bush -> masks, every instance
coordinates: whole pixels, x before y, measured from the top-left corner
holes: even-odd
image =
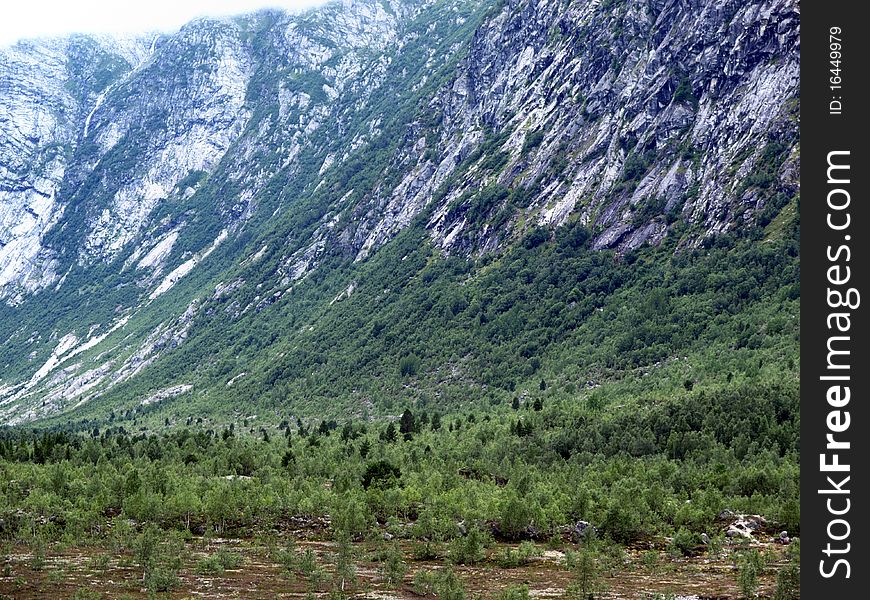
[[[277,551],[276,556],[277,562],[282,568],[285,574],[293,574],[297,567],[297,560],[298,556],[295,549],[295,545],[292,540],[289,540],[285,547]]]
[[[435,595],[441,600],[465,600],[466,593],[464,584],[454,571],[449,567],[437,575],[434,587]]]
[[[226,548],[220,548],[217,552],[215,556],[219,563],[223,569],[235,569],[242,565],[244,561],[244,557],[240,553],[232,551]]]
[[[509,547],[504,548],[502,555],[498,559],[499,566],[503,568],[516,568],[522,566],[528,565],[532,558],[540,556],[541,552],[534,543],[526,541],[520,544],[516,550]]]
[[[485,552],[486,538],[483,532],[477,526],[472,526],[465,537],[460,537],[455,539],[451,542],[449,556],[450,560],[455,564],[473,565],[481,561],[485,558]]]
[[[216,556],[212,555],[204,558],[197,562],[195,569],[198,574],[205,575],[215,575],[224,572],[219,560]]]
[[[181,582],[177,575],[176,571],[163,567],[158,567],[149,571],[145,579],[145,583],[148,590],[156,592],[165,592],[170,591],[178,587]]]
[[[398,545],[393,544],[388,550],[384,558],[383,575],[385,582],[393,586],[400,584],[406,575],[408,569]]]
[[[529,502],[519,497],[516,493],[512,493],[502,506],[499,524],[501,535],[508,539],[516,540],[527,536],[533,517],[533,512]]]
[[[154,565],[159,542],[160,531],[155,524],[149,523],[135,539],[133,543],[133,548],[135,560],[143,570],[143,579],[146,579],[148,573]]]
[[[402,377],[413,376],[417,375],[421,364],[420,358],[412,354],[401,358],[399,362],[399,372]]]
[[[797,537],[788,548],[786,553],[789,558],[789,564],[779,571],[777,575],[777,583],[774,595],[774,600],[797,600],[800,596],[800,541]]]
[[[432,594],[434,591],[436,578],[434,573],[430,571],[423,571],[421,570],[414,574],[412,588],[414,593],[420,596],[424,596]]]
[[[680,528],[674,535],[669,546],[669,552],[674,555],[680,555],[687,556],[691,554],[696,544],[696,536],[684,528]]]
[[[218,574],[228,569],[234,569],[239,567],[243,562],[243,558],[241,554],[221,547],[216,553],[208,557],[201,559],[197,564],[196,571],[201,574]]]
[[[758,579],[764,567],[764,559],[757,550],[753,549],[742,552],[738,558],[737,562],[738,572],[737,583],[743,597],[748,599],[754,597],[758,587]]]
[[[544,138],[544,134],[543,130],[537,130],[525,136],[522,149],[522,153],[524,154],[533,149],[537,148],[542,142]]]
[[[529,590],[526,585],[520,585],[518,586],[511,586],[499,593],[498,598],[500,600],[530,600]]]
[[[367,465],[362,480],[362,484],[365,489],[369,489],[370,487],[383,488],[396,487],[401,476],[401,470],[383,459]]]
[[[795,563],[791,563],[778,572],[777,577],[776,589],[773,596],[774,600],[798,600],[800,597],[800,566]]]
[[[566,595],[570,598],[574,598],[584,600],[591,598],[597,586],[599,575],[599,568],[593,555],[588,549],[582,549],[579,551],[566,554],[566,565],[574,573],[574,581],[570,584],[566,590]]]

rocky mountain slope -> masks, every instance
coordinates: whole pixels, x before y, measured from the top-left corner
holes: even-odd
[[[474,0],[345,0],[297,16],[269,11],[231,19],[194,21],[173,34],[125,40],[85,37],[20,43],[0,51],[0,246],[0,422],[14,423],[64,414],[105,415],[187,403],[246,402],[269,391],[289,410],[303,413],[341,395],[347,407],[373,409],[408,387],[378,374],[355,389],[324,389],[320,402],[306,403],[305,374],[273,367],[307,347],[303,337],[354,301],[371,308],[393,288],[376,290],[373,281],[414,282],[430,263],[463,262],[468,278],[447,284],[452,295],[512,249],[557,243],[562,231],[582,231],[582,247],[618,259],[643,246],[671,245],[667,255],[691,252],[715,239],[764,230],[768,239],[794,218],[798,193],[799,9],[796,1]],[[488,385],[474,368],[431,357],[403,349],[402,378],[425,372],[435,380],[448,370],[469,389]],[[327,348],[305,351],[304,368],[342,361]],[[530,353],[546,363],[547,342]],[[360,327],[341,320],[348,338]]]

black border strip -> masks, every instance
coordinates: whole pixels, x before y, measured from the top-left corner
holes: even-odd
[[[803,598],[867,598],[870,536],[868,529],[868,468],[870,422],[867,409],[870,366],[865,349],[870,347],[867,315],[870,291],[865,284],[868,267],[867,240],[870,230],[868,185],[867,118],[870,102],[863,83],[868,71],[868,24],[858,16],[863,3],[809,1],[801,3],[801,445],[801,592]]]

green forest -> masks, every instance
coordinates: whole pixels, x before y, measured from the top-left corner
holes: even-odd
[[[798,273],[796,220],[777,219],[742,236],[721,236],[698,249],[646,248],[621,257],[588,249],[589,232],[577,224],[561,228],[551,237],[534,233],[502,256],[475,261],[433,257],[413,228],[385,248],[359,276],[357,292],[333,306],[312,335],[281,347],[284,358],[260,365],[240,388],[224,388],[225,398],[108,409],[103,416],[68,420],[33,430],[7,429],[0,440],[0,528],[3,568],[14,583],[0,588],[13,598],[33,587],[57,586],[79,598],[160,596],[185,598],[194,582],[207,576],[214,590],[232,574],[271,568],[275,589],[342,599],[376,589],[443,598],[527,598],[534,590],[533,570],[547,564],[547,582],[558,581],[572,598],[601,597],[626,585],[626,571],[647,577],[645,587],[668,599],[674,579],[691,578],[694,559],[723,565],[722,581],[704,574],[727,597],[797,598],[799,498]],[[82,572],[123,572],[117,587],[56,574],[51,558],[74,550],[90,557]],[[253,330],[226,351],[215,346],[211,368],[230,374],[220,356],[243,356],[258,334]],[[725,535],[737,515],[759,515],[761,525],[748,537]],[[353,411],[351,390],[368,386],[381,411]],[[489,571],[519,574],[493,586],[481,585]],[[443,367],[462,364],[465,381],[445,379]],[[405,285],[396,301],[385,301],[377,289]],[[187,359],[185,346],[163,368]],[[788,546],[774,543],[781,530],[792,539]],[[328,407],[318,419],[311,407]]]
[[[800,187],[799,10],[795,3],[770,3],[475,0],[354,0],[290,15],[277,10],[191,22],[177,32],[129,41],[82,36],[0,52],[0,85],[8,88],[0,151],[0,183],[0,550],[0,599],[588,600],[794,600],[800,596]]]

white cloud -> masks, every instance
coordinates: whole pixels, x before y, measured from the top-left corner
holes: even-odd
[[[4,2],[0,15],[0,46],[12,45],[17,39],[61,36],[73,33],[107,33],[124,34],[154,31],[174,31],[193,18],[204,16],[220,16],[240,14],[270,7],[275,7],[295,11],[326,3],[327,0],[149,0],[142,2],[119,2],[115,0],[86,0],[74,1],[52,0],[20,0]]]

